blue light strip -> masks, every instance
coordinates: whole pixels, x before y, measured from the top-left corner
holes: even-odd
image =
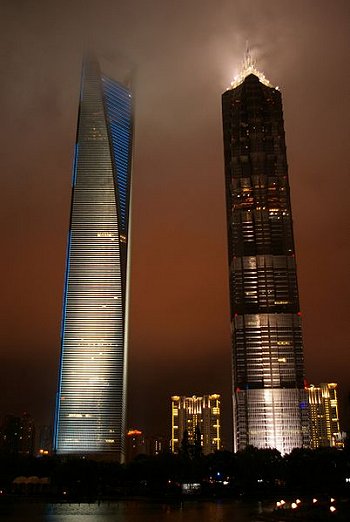
[[[64,333],[67,302],[69,272],[70,262],[71,240],[71,229],[68,234],[67,246],[66,263],[65,274],[64,291],[62,311],[61,326],[60,332],[61,348],[59,367],[58,390],[57,388],[56,403],[54,425],[54,437],[53,446],[55,450],[56,448],[57,434],[59,430],[59,398],[61,394],[62,378],[63,345]]]

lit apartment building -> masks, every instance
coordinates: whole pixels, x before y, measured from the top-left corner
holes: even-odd
[[[339,421],[337,393],[337,383],[322,383],[318,386],[311,385],[307,388],[310,408],[310,418],[311,448],[328,447],[337,447],[342,448],[344,445],[341,436]]]
[[[196,439],[196,432],[200,437],[202,452],[206,455],[221,449],[220,400],[220,394],[212,394],[198,397],[194,395],[190,397],[180,396],[172,396],[172,424],[171,447],[172,452],[177,453],[179,452],[185,431],[187,431],[189,445],[194,447]]]

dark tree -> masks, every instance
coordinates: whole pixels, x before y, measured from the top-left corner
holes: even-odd
[[[195,458],[199,458],[202,454],[201,436],[201,432],[198,424],[197,423],[195,430],[194,452],[194,456]]]
[[[183,435],[183,437],[181,443],[181,452],[185,457],[189,457],[190,455],[190,447],[189,440],[188,431],[189,430],[185,429]]]

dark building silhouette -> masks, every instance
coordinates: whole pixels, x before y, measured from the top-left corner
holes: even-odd
[[[19,448],[20,426],[20,417],[12,415],[6,415],[2,422],[1,429],[1,452],[8,454],[18,454]]]
[[[151,456],[155,456],[160,454],[162,453],[166,453],[170,451],[170,444],[168,439],[161,435],[157,435],[159,436],[146,436],[145,439],[146,454]]]
[[[309,444],[308,398],[304,388],[303,342],[298,290],[283,116],[281,94],[278,88],[272,87],[264,75],[257,70],[248,52],[241,73],[222,97],[227,215],[229,277],[233,350],[233,384],[234,440],[235,451],[251,445],[261,448],[276,448],[283,453],[289,452],[294,448]]]
[[[6,454],[23,455],[31,456],[34,452],[35,438],[35,428],[33,420],[31,416],[25,412],[22,416],[6,415],[2,423],[0,430],[0,451]]]
[[[129,88],[101,74],[97,60],[87,58],[84,62],[82,76],[77,135],[73,170],[71,215],[68,239],[66,275],[61,339],[61,354],[54,434],[54,450],[59,454],[76,454],[123,460],[125,452],[126,383],[127,371],[127,331],[129,248],[129,222],[132,126],[132,102]]]
[[[145,455],[146,451],[145,438],[143,432],[137,429],[131,429],[127,431],[126,444],[126,461],[129,462],[135,459],[139,455]]]
[[[37,427],[36,433],[37,431],[36,444],[36,455],[50,455],[52,452],[52,439],[53,431],[51,425],[41,425]]]
[[[126,438],[126,461],[129,462],[133,460],[140,455],[155,456],[169,451],[169,441],[162,436],[147,436],[140,430],[134,428],[128,430]]]

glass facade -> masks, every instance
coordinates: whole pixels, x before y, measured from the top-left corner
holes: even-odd
[[[86,59],[83,66],[76,147],[73,170],[72,205],[68,240],[61,341],[61,354],[54,437],[54,449],[59,454],[92,454],[102,457],[108,455],[118,460],[123,461],[126,405],[127,342],[129,212],[130,204],[131,145],[132,137],[132,105],[131,94],[128,88],[101,75],[98,63],[94,60]]]
[[[248,57],[245,64],[245,70],[232,86],[222,97],[224,141],[229,270],[233,360],[234,450],[244,449],[248,445],[264,448],[271,447],[288,454],[294,447],[308,446],[309,442],[309,415],[307,394],[304,388],[303,344],[298,292],[285,140],[281,95],[278,88],[273,88]]]

